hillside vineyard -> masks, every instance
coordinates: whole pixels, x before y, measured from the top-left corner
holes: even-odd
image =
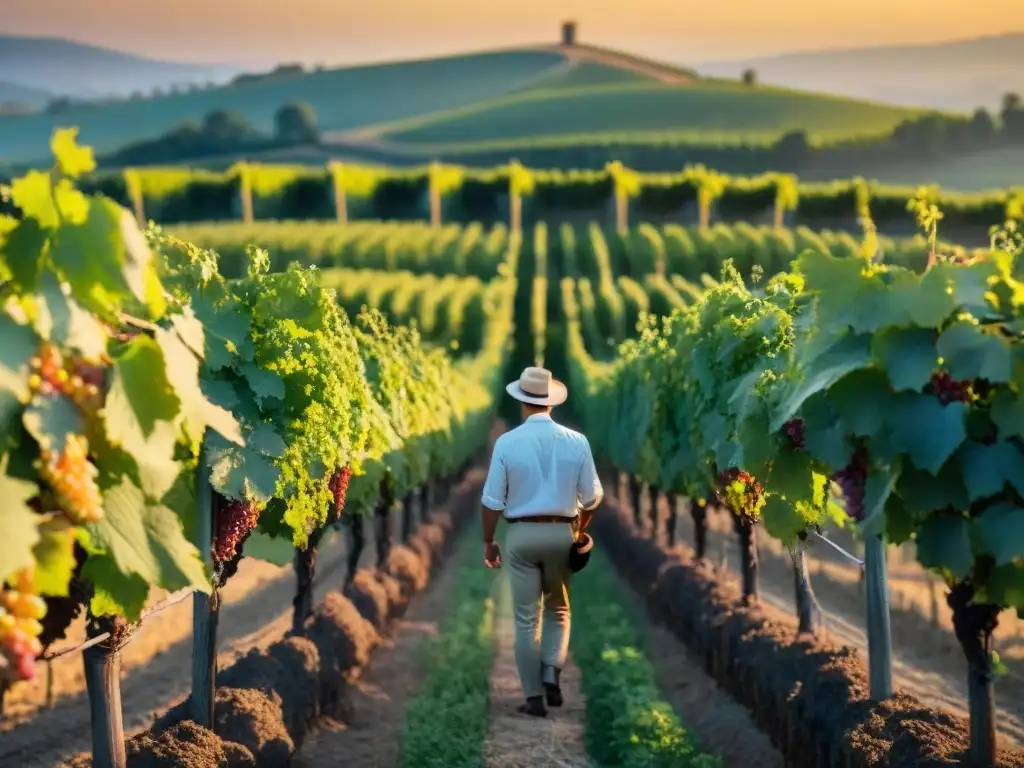
[[[127,173],[98,180],[93,153],[69,129],[52,135],[53,168],[12,180],[9,212],[0,218],[0,483],[7,546],[0,555],[0,693],[14,718],[2,724],[0,759],[101,766],[329,763],[354,754],[362,716],[374,711],[372,741],[396,765],[479,764],[505,747],[492,725],[507,716],[501,674],[510,657],[508,583],[479,565],[479,490],[491,442],[516,414],[502,393],[525,366],[544,365],[569,386],[570,400],[556,415],[585,431],[609,494],[594,523],[595,559],[574,583],[580,625],[567,673],[578,701],[550,718],[575,737],[576,758],[606,765],[921,766],[938,754],[946,765],[1024,766],[1024,623],[1024,408],[1018,346],[1024,326],[1024,288],[1016,277],[1023,247],[1011,193],[966,200],[872,190],[858,182],[817,192],[783,176],[733,180],[703,169],[647,178],[618,165],[595,174],[439,167],[403,175],[338,166],[314,172],[243,166],[221,175]],[[692,201],[702,212],[693,224],[597,220],[362,220],[336,215],[339,198],[355,206],[356,188],[372,200],[487,200],[489,195],[565,201]],[[743,219],[741,199],[786,211],[852,206],[861,234],[768,221],[711,221],[712,202]],[[181,214],[140,228],[140,209],[185,212],[199,184],[206,200],[269,214],[236,222]],[[939,235],[955,216],[999,223],[987,248],[945,246]],[[122,674],[121,665],[159,626],[184,645],[187,673],[154,650]],[[426,592],[412,611],[430,611],[431,637],[414,649],[403,613],[430,583],[441,584],[445,602]],[[669,649],[676,663],[707,711],[702,713],[663,686]],[[879,235],[875,211],[901,210],[920,234]],[[279,220],[271,213],[303,200],[327,212],[320,221]],[[140,683],[138,668],[163,664],[174,684]],[[359,693],[359,678],[388,689],[375,705]],[[192,619],[158,622],[188,595]],[[49,707],[33,697],[44,675],[52,681]],[[709,721],[711,708],[735,718],[725,730]],[[218,654],[218,637],[230,639],[237,659]],[[931,614],[914,600],[931,583]],[[655,637],[644,610],[672,631]],[[159,716],[132,732],[143,708]],[[326,716],[346,728],[313,727]]]

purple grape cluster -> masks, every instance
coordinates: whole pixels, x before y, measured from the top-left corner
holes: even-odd
[[[925,391],[935,396],[943,406],[956,402],[970,402],[972,396],[971,381],[957,381],[953,379],[944,370],[933,373]]]
[[[251,502],[229,501],[221,506],[217,513],[216,528],[212,554],[215,565],[220,566],[235,557],[239,547],[257,523],[259,515],[259,509]]]
[[[839,484],[845,498],[847,514],[858,522],[863,521],[865,517],[865,509],[864,505],[868,467],[868,453],[862,446],[858,446],[851,455],[849,462],[843,469],[833,475],[833,480]]]
[[[794,448],[801,449],[804,447],[804,421],[799,418],[793,418],[785,423],[784,428],[786,434],[792,442]]]

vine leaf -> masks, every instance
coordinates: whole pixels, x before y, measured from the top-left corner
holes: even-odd
[[[1019,490],[1024,479],[1024,455],[1014,446],[1006,442],[999,442],[989,445],[969,441],[959,450],[958,457],[962,468],[969,501],[974,501],[1000,492],[1009,481]]]
[[[0,314],[0,336],[3,340],[0,350],[0,436],[4,433],[12,416],[29,397],[29,385],[28,381],[30,368],[29,362],[36,352],[37,340],[31,328],[19,324],[4,314]]]
[[[114,361],[112,381],[103,414],[109,436],[136,457],[146,452],[152,439],[161,436],[160,422],[173,422],[180,412],[181,402],[167,377],[163,352],[157,341],[145,335],[139,335],[132,339],[127,348],[118,354]]]
[[[957,579],[966,578],[970,573],[973,563],[973,558],[968,520],[960,516],[930,517],[923,522],[917,533],[916,545],[919,562],[926,568],[941,571],[948,571]]]
[[[211,587],[198,551],[184,536],[181,522],[176,514],[165,506],[149,502],[142,491],[125,478],[122,483],[104,492],[104,518],[89,527],[94,542],[113,558],[119,571],[126,574],[136,574],[149,584],[171,590],[189,587],[208,593]]]
[[[1000,436],[1004,438],[1015,437],[1024,437],[1024,400],[1005,390],[998,390],[994,396],[991,407],[990,416],[997,428]]]
[[[253,530],[245,542],[244,548],[245,556],[261,560],[274,565],[283,566],[291,564],[295,556],[295,548],[291,539],[287,537],[274,536],[257,529]]]
[[[904,393],[894,398],[889,423],[891,448],[910,457],[914,465],[935,475],[966,437],[965,421],[966,405],[958,401],[944,406],[933,396]]]
[[[34,327],[41,337],[60,345],[66,346],[79,351],[85,357],[94,359],[100,357],[107,350],[108,333],[95,317],[87,312],[68,296],[65,286],[59,282],[52,273],[47,273],[43,278],[35,306]]]
[[[242,446],[243,442],[237,421],[230,412],[206,399],[201,387],[199,376],[200,362],[178,333],[160,328],[155,332],[155,338],[163,354],[167,378],[179,400],[186,431],[193,440],[199,441],[208,426],[229,441]],[[201,341],[198,347],[202,349]]]
[[[3,532],[4,545],[0,550],[0,581],[19,570],[33,565],[33,549],[40,540],[39,524],[41,519],[26,503],[38,493],[38,487],[33,483],[12,477],[6,473],[6,466],[0,466],[0,497],[3,501],[0,511],[0,528]]]
[[[136,621],[141,614],[150,591],[149,584],[137,574],[127,574],[120,570],[114,558],[105,554],[89,555],[82,569],[82,577],[94,586],[94,593],[90,603],[90,610],[95,616],[110,615],[120,616],[129,621]]]
[[[1024,509],[1008,503],[1002,503],[987,509],[973,520],[973,529],[977,540],[995,560],[998,566],[1008,565],[1024,557]]]
[[[38,285],[43,269],[45,248],[48,240],[49,232],[41,227],[37,219],[29,217],[19,222],[14,228],[6,232],[0,244],[0,259],[7,266],[13,282],[25,293],[31,293]]]
[[[918,393],[926,385],[937,365],[938,355],[933,337],[933,331],[926,329],[898,329],[888,328],[875,335],[872,341],[872,351],[885,368],[889,380],[895,390],[911,390]]]
[[[1013,367],[1011,351],[1007,340],[998,333],[986,333],[976,324],[965,322],[958,322],[948,327],[938,339],[937,347],[951,378],[962,381],[985,379],[993,383],[1001,383],[1010,381]]]
[[[23,413],[22,420],[26,429],[42,448],[58,453],[63,452],[68,436],[82,434],[84,430],[84,419],[71,399],[63,395],[59,395],[52,397],[35,397]]]
[[[35,576],[36,586],[40,594],[55,597],[64,597],[68,595],[68,587],[76,565],[74,550],[75,530],[65,516],[61,515],[48,519],[43,518],[40,527],[40,539],[33,551],[36,563]]]
[[[208,455],[207,462],[210,472],[211,486],[220,494],[231,499],[242,500],[250,499],[258,503],[265,503],[273,496],[281,471],[256,447],[248,444],[243,448],[230,444],[215,433],[209,433],[206,442]]]
[[[120,306],[121,302],[132,295],[124,274],[125,250],[120,224],[122,209],[113,202],[104,198],[94,198],[87,201],[88,210],[86,219],[80,224],[65,223],[56,231],[51,245],[50,256],[55,267],[71,286],[73,294],[89,309],[108,316]]]
[[[242,366],[241,371],[257,400],[262,408],[268,399],[283,400],[286,393],[283,379],[277,374],[271,371],[260,368],[255,365],[250,364]]]

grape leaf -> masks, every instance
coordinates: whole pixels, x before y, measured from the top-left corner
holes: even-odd
[[[894,390],[910,390],[918,392],[927,384],[932,373],[936,369],[938,355],[933,338],[933,331],[926,329],[909,329],[887,328],[875,335],[872,340],[872,351],[883,365]]]
[[[39,226],[45,229],[55,229],[60,223],[60,217],[54,201],[52,180],[49,173],[33,170],[23,176],[12,180],[10,196],[15,205],[20,208],[25,217],[37,220]]]
[[[1019,618],[1024,619],[1024,563],[1016,563],[994,568],[983,588],[975,598],[998,605],[1015,607]]]
[[[144,607],[151,588],[144,579],[136,574],[127,574],[121,571],[113,557],[101,554],[89,556],[82,568],[82,579],[94,585],[94,594],[90,602],[90,610],[96,616],[109,615],[120,616],[129,621],[137,621]]]
[[[813,501],[815,488],[813,467],[811,456],[803,451],[781,451],[776,458],[766,482],[766,486],[771,488],[772,492],[785,497],[792,504],[802,501],[807,502]]]
[[[173,422],[181,411],[181,402],[168,379],[163,351],[157,341],[145,335],[138,335],[115,357],[111,385],[104,410],[104,417],[110,437],[124,445],[129,452],[145,451],[149,439],[153,436],[159,421]]]
[[[245,445],[256,451],[274,458],[279,458],[286,450],[285,442],[271,425],[264,423],[260,423],[255,426],[246,438]]]
[[[198,551],[183,535],[181,522],[173,511],[161,505],[148,502],[141,490],[126,479],[104,493],[104,518],[88,527],[98,546],[102,547],[114,560],[118,569],[125,574],[136,574],[149,584],[170,590],[191,587],[209,594],[211,586]]]
[[[199,361],[177,332],[158,328],[155,333],[155,339],[161,350],[166,367],[167,379],[180,403],[186,431],[193,440],[200,441],[206,428],[210,427],[230,441],[239,445],[243,444],[237,421],[231,413],[207,400],[200,385],[199,376]]]
[[[252,344],[250,336],[251,324],[235,301],[231,300],[215,307],[208,299],[194,296],[192,306],[204,329],[205,347],[203,357],[207,368],[212,371],[218,371],[231,365],[236,354],[244,360],[250,360],[252,356]]]
[[[160,318],[166,310],[166,301],[163,294],[163,288],[156,270],[156,263],[145,237],[141,231],[135,218],[126,210],[121,207],[119,216],[120,233],[125,249],[125,255],[123,273],[126,282],[136,299],[149,309],[152,317]]]
[[[811,293],[827,291],[832,286],[843,285],[844,291],[828,291],[828,301],[818,301],[815,305],[819,326],[825,334],[839,334],[852,328],[855,333],[871,332],[887,325],[893,324],[892,307],[889,290],[877,277],[867,277],[863,274],[864,262],[858,259],[842,258],[806,250],[796,261],[796,269],[806,277],[806,290]]]
[[[258,529],[253,530],[245,542],[243,550],[245,556],[260,560],[274,565],[283,566],[290,565],[295,557],[295,548],[290,538],[283,538],[270,535]]]
[[[269,460],[258,451],[248,446],[242,448],[229,444],[215,433],[208,433],[206,440],[206,461],[210,471],[210,484],[217,492],[228,498],[242,500],[250,499],[263,504],[273,496],[281,471]]]
[[[935,474],[966,438],[965,420],[966,408],[964,403],[954,402],[944,406],[933,396],[904,393],[894,397],[888,417],[889,437],[893,449],[909,456],[914,465]]]
[[[999,442],[987,445],[971,441],[964,444],[958,452],[958,456],[963,472],[964,482],[968,492],[968,500],[972,501],[996,494],[1004,488],[1008,481],[1020,489],[1020,485],[1024,480],[1024,457],[1014,445],[1006,442]]]
[[[0,390],[0,436],[4,433],[13,415],[29,397],[29,381],[30,367],[29,362],[37,351],[37,338],[30,327],[18,324],[5,314],[0,313]]]
[[[770,494],[766,500],[761,512],[765,528],[770,535],[786,544],[792,544],[797,541],[799,533],[807,528],[807,520],[800,512],[795,504],[786,500],[776,494]]]
[[[241,366],[240,371],[248,383],[255,397],[262,407],[268,399],[284,400],[285,390],[284,382],[278,374],[251,364]]]
[[[45,247],[50,233],[42,228],[36,218],[25,218],[0,239],[0,257],[6,265],[10,273],[12,281],[25,293],[30,293],[37,288],[43,267]]]
[[[75,178],[93,171],[97,167],[92,148],[80,146],[77,142],[78,127],[56,129],[51,138],[50,147],[60,172],[67,177]]]
[[[35,572],[35,585],[40,594],[53,597],[64,597],[68,595],[68,587],[76,565],[74,550],[75,530],[64,515],[56,515],[47,520],[41,517],[40,532],[41,536],[33,551],[36,563]]]
[[[106,351],[109,335],[102,325],[95,317],[84,310],[72,299],[68,296],[66,290],[50,272],[43,277],[41,288],[37,296],[34,326],[37,332],[43,338],[78,351],[85,357],[96,360]]]
[[[998,333],[986,333],[977,325],[966,322],[958,322],[948,327],[938,339],[937,348],[951,377],[961,381],[979,379],[985,379],[994,383],[1008,382],[1011,378],[1012,370],[1012,359],[1008,341]]]
[[[57,454],[63,452],[69,435],[81,435],[85,428],[84,420],[73,401],[62,394],[51,397],[35,397],[23,413],[22,420],[26,429],[39,444],[41,448],[50,450]]]
[[[977,540],[987,553],[991,554],[999,566],[1010,564],[1016,560],[1024,560],[1024,509],[1007,503],[1002,503],[987,509],[972,521],[973,531]]]
[[[916,545],[918,560],[925,568],[942,571],[947,569],[955,578],[962,579],[969,575],[973,564],[973,556],[967,519],[959,516],[930,517],[923,522],[917,533]]]
[[[990,412],[992,422],[997,426],[999,435],[1004,439],[1015,436],[1024,438],[1024,399],[1004,389],[1000,389],[994,395]]]
[[[0,508],[0,529],[4,537],[4,546],[0,548],[0,582],[21,569],[33,566],[33,549],[40,541],[39,525],[42,519],[26,503],[38,493],[38,487],[33,483],[12,477],[6,474],[6,466],[0,463],[0,499],[4,500]]]
[[[957,304],[954,295],[954,283],[942,269],[933,268],[928,270],[920,279],[907,273],[901,273],[907,276],[902,279],[898,278],[894,280],[893,297],[906,311],[911,322],[925,329],[938,328],[956,310]],[[899,287],[905,281],[914,287],[905,295],[901,295]]]
[[[124,274],[125,247],[120,228],[121,208],[106,198],[98,197],[88,201],[87,217],[82,224],[64,224],[56,231],[51,248],[51,258],[56,268],[71,286],[73,294],[87,308],[102,315],[111,315],[131,293]]]
[[[900,475],[900,467],[890,467],[883,470],[871,471],[866,480],[863,505],[864,509],[864,518],[860,523],[861,532],[863,536],[874,535],[881,535],[884,529],[884,513],[886,506]]]
[[[809,362],[801,378],[790,387],[786,397],[776,410],[771,423],[771,431],[778,431],[800,408],[806,400],[815,394],[827,389],[846,375],[853,371],[867,366],[870,362],[869,337],[848,334],[832,342],[828,347]]]

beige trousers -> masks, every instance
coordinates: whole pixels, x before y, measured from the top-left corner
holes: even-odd
[[[523,690],[527,697],[543,695],[541,663],[562,668],[566,658],[570,634],[569,584],[571,572],[568,565],[569,550],[576,536],[572,524],[520,522],[508,525],[505,544],[506,562],[514,607],[515,629],[515,659]]]

